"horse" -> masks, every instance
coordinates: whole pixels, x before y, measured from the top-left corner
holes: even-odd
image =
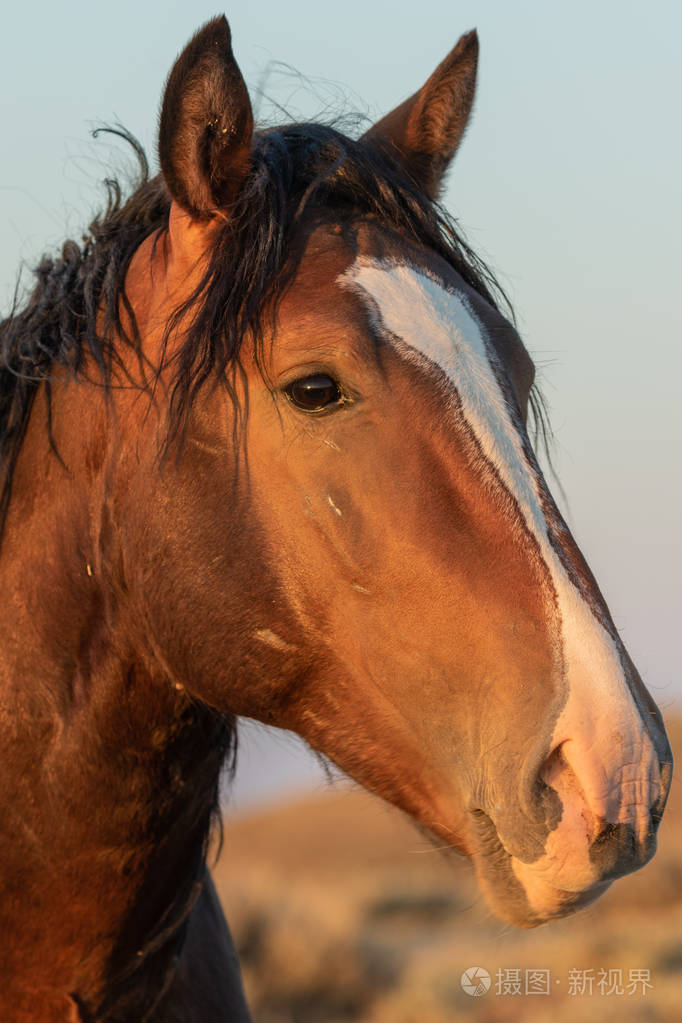
[[[550,495],[530,440],[533,415],[540,416],[533,366],[495,284],[438,200],[444,177],[465,132],[474,99],[478,46],[475,32],[464,35],[419,91],[355,139],[324,123],[257,129],[225,18],[216,18],[195,34],[172,68],[163,96],[158,143],[160,174],[151,178],[139,146],[140,181],[128,198],[110,181],[108,204],[83,241],[40,263],[33,291],[0,326],[1,592],[0,645],[2,788],[0,1016],[15,1023],[64,1021],[248,1021],[235,951],[207,868],[207,846],[217,814],[220,771],[234,764],[239,716],[292,730],[359,783],[402,810],[437,841],[471,858],[484,896],[500,919],[531,927],[576,911],[651,857],[670,782],[672,756],[659,713],[624,648],[599,589]]]

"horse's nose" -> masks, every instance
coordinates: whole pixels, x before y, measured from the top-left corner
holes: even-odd
[[[648,742],[635,752],[615,734],[604,748],[589,746],[579,740],[567,739],[555,748],[545,762],[540,773],[541,781],[556,793],[561,803],[562,831],[569,829],[579,843],[587,842],[590,858],[601,879],[613,878],[637,869],[649,860],[655,851],[657,827],[661,817],[670,781],[669,765],[659,762],[652,745]]]

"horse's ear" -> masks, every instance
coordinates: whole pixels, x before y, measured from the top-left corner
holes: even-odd
[[[233,202],[249,169],[253,127],[253,115],[246,86],[232,52],[230,29],[223,15],[211,21],[196,34],[178,58],[169,75],[162,104],[159,133],[159,153],[161,169],[170,194],[182,208],[194,217],[205,218]]]
[[[470,115],[474,99],[478,56],[478,38],[475,30],[462,36],[455,47],[430,77],[421,89],[383,118],[364,134],[364,139],[391,152],[426,193],[434,199],[438,197],[445,172],[463,137]]]

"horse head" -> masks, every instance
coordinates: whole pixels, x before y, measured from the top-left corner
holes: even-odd
[[[596,898],[614,878],[640,867],[651,857],[670,779],[671,755],[659,713],[629,659],[599,589],[556,506],[530,444],[526,419],[535,370],[518,334],[437,203],[445,172],[464,134],[474,100],[477,36],[466,35],[418,92],[354,142],[328,127],[302,125],[255,132],[247,90],[233,55],[226,21],[218,18],[194,38],[171,71],[163,103],[159,148],[163,178],[171,199],[168,227],[147,239],[131,260],[126,287],[147,361],[157,367],[155,414],[134,395],[114,401],[136,439],[137,459],[121,459],[117,445],[103,471],[111,491],[127,599],[137,610],[146,643],[174,684],[218,710],[292,729],[364,786],[403,809],[431,833],[472,858],[486,897],[500,917],[526,927],[566,913]],[[159,437],[168,429],[173,438],[159,461]]]

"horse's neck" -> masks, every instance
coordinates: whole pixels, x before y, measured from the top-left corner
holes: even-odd
[[[0,562],[0,742],[3,754],[0,770],[0,929],[5,938],[0,959],[9,979],[0,986],[0,1019],[64,1019],[52,1005],[72,991],[89,1007],[105,999],[109,982],[130,992],[139,983],[150,989],[163,982],[203,867],[206,840],[220,767],[229,738],[225,724],[207,710],[193,705],[154,669],[131,655],[125,609],[97,578],[90,525],[91,506],[53,454],[47,457],[29,432],[18,470]],[[18,1011],[26,991],[29,1008]]]

